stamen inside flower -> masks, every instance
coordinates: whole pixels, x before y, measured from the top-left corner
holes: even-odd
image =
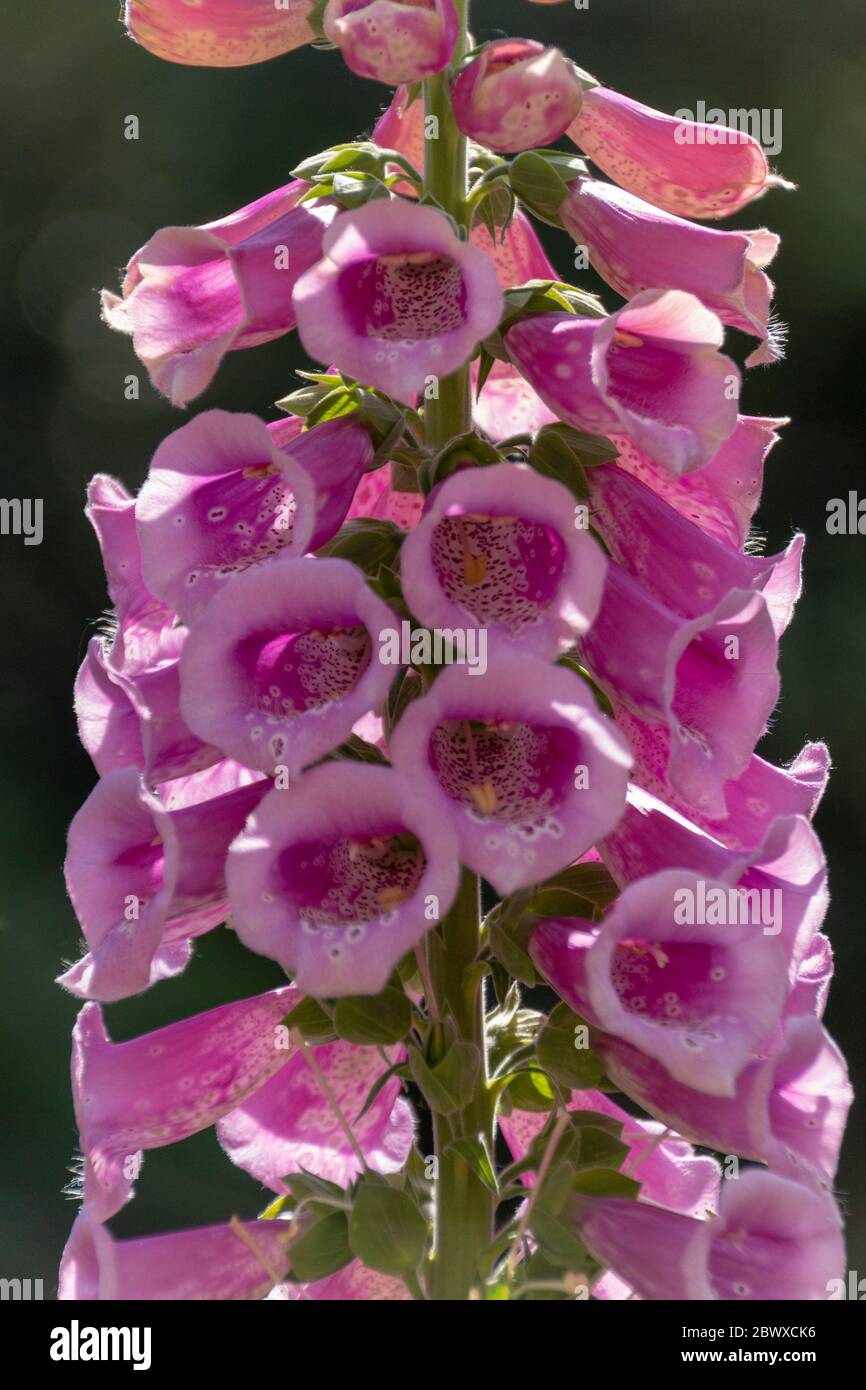
[[[494,624],[504,626],[515,632],[540,623],[558,588],[565,565],[565,545],[556,530],[528,518],[502,515],[465,514],[445,517],[435,527],[431,540],[431,559],[439,582],[450,601],[461,604],[479,625]]]
[[[452,258],[432,252],[408,252],[382,256],[349,266],[340,275],[339,286],[346,313],[357,332],[363,336],[404,343],[434,339],[462,327],[467,317],[465,284],[460,266]]]

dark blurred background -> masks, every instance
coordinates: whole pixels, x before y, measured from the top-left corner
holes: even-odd
[[[75,1207],[63,1194],[76,1142],[68,1082],[69,1035],[78,1005],[51,982],[63,963],[77,958],[79,934],[60,876],[66,825],[95,782],[94,770],[77,742],[71,707],[72,679],[106,597],[96,544],[82,513],[86,481],[95,471],[108,471],[136,489],[157,443],[186,418],[153,392],[127,341],[99,324],[96,291],[117,284],[119,266],[161,225],[208,222],[278,186],[301,156],[368,131],[390,93],[347,72],[338,54],[304,51],[246,70],[202,70],[166,65],[129,42],[117,21],[118,0],[43,0],[4,8],[0,93],[4,150],[2,227],[2,496],[44,498],[45,541],[29,548],[16,536],[0,537],[3,578],[2,787],[0,932],[3,1106],[0,1275],[43,1278],[53,1294],[57,1262]],[[772,550],[783,546],[794,527],[808,532],[805,595],[783,650],[784,695],[761,753],[779,762],[793,758],[807,737],[828,740],[836,768],[817,822],[830,858],[833,897],[828,926],[838,965],[827,1020],[863,1086],[866,1058],[863,1027],[864,697],[866,670],[863,585],[866,537],[826,534],[826,502],[859,486],[864,453],[863,402],[866,212],[862,184],[866,150],[866,31],[861,0],[832,0],[819,6],[782,0],[591,0],[586,10],[514,0],[473,0],[475,36],[515,33],[558,43],[606,83],[661,109],[706,107],[782,109],[783,149],[774,162],[801,191],[772,194],[736,220],[745,228],[765,221],[783,235],[782,255],[773,269],[779,313],[791,327],[787,362],[749,375],[744,410],[794,418],[770,459],[759,523]],[[263,1203],[255,1184],[222,1158],[212,1132],[148,1156],[136,1200],[113,1224],[123,1235],[254,1215]],[[277,967],[242,951],[228,931],[204,937],[187,975],[107,1011],[110,1032],[119,1040],[197,1010],[279,983]],[[191,407],[254,410],[269,419],[302,356],[290,337],[262,349],[230,354],[211,389]],[[849,1215],[850,1269],[866,1269],[865,1136],[855,1108],[837,1187]],[[568,279],[569,243],[551,232],[548,245]],[[141,375],[141,399],[124,399],[124,376]],[[139,141],[123,138],[127,115],[140,118]]]

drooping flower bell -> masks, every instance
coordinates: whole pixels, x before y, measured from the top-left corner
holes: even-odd
[[[581,922],[543,921],[531,940],[532,957],[549,982],[575,1011],[608,1034],[631,1043],[639,1052],[660,1062],[674,1079],[715,1096],[733,1096],[736,1079],[756,1051],[774,1037],[778,1029],[787,986],[787,959],[778,941],[750,922],[722,921],[685,921],[676,913],[681,894],[697,903],[702,884],[707,895],[720,890],[727,901],[727,887],[697,878],[682,869],[670,869],[632,883],[621,894],[598,929]]]
[[[291,1051],[277,1045],[277,1031],[283,1017],[301,999],[297,990],[289,987],[223,1005],[121,1043],[112,1043],[107,1034],[100,1005],[88,1002],[79,1013],[73,1033],[72,1069],[73,1095],[84,1163],[82,1196],[86,1208],[101,1221],[109,1219],[130,1199],[141,1164],[141,1152],[176,1143],[214,1124],[289,1062]]]
[[[514,152],[551,144],[562,136],[579,114],[583,89],[573,66],[560,50],[526,39],[508,38],[490,42],[461,69],[452,85],[452,102],[458,128],[477,143],[501,152]]]
[[[468,625],[486,629],[492,642],[508,639],[542,655],[555,657],[590,627],[600,605],[606,565],[601,549],[587,531],[576,528],[574,499],[564,486],[521,465],[503,464],[457,472],[432,493],[420,522],[405,542],[401,553],[402,588],[410,608],[427,626],[451,629]]]
[[[598,712],[586,685],[571,671],[544,663],[518,649],[492,649],[484,679],[476,679],[466,667],[453,666],[438,676],[427,695],[409,705],[391,736],[389,748],[393,763],[409,784],[418,789],[441,823],[454,827],[462,863],[487,879],[502,896],[552,875],[570,863],[614,826],[622,812],[630,764],[630,751],[613,724]]]
[[[766,601],[761,594],[736,588],[698,617],[684,619],[653,599],[618,564],[609,563],[601,609],[581,648],[586,663],[615,701],[618,721],[638,756],[636,774],[642,782],[644,765],[660,782],[664,796],[670,788],[683,804],[721,820],[726,814],[723,784],[743,774],[779,696],[778,643]],[[640,723],[648,721],[651,741],[642,746]]]
[[[721,1175],[718,1163],[711,1157],[697,1155],[690,1144],[675,1133],[667,1133],[657,1121],[638,1119],[624,1111],[603,1092],[588,1090],[572,1092],[565,1108],[570,1112],[593,1112],[588,1121],[597,1114],[622,1124],[621,1139],[627,1150],[619,1169],[640,1180],[643,1199],[693,1217],[705,1217],[717,1209]],[[548,1123],[549,1114],[514,1109],[509,1116],[502,1115],[499,1123],[515,1162],[523,1159],[532,1142]],[[522,1178],[529,1185],[535,1181],[530,1172]]]
[[[305,991],[320,997],[380,993],[399,960],[448,912],[458,887],[458,848],[451,826],[440,818],[411,784],[389,769],[344,761],[323,764],[307,772],[286,789],[273,789],[230,848],[226,870],[233,923],[243,944],[278,961]]]
[[[639,294],[619,311],[603,319],[560,313],[532,315],[515,323],[505,335],[505,347],[513,363],[556,416],[577,428],[603,434],[625,433],[656,462],[678,475],[705,466],[736,427],[740,376],[733,361],[718,351],[724,338],[720,319],[692,295],[680,291],[651,290]]]
[[[832,1199],[775,1174],[753,1170],[723,1184],[717,1220],[703,1222],[645,1202],[616,1198],[570,1197],[562,1219],[571,1222],[596,1258],[624,1278],[642,1299],[683,1301],[702,1300],[740,1301],[765,1300],[817,1301],[827,1299],[829,1283],[844,1269],[845,1251],[839,1211]]]
[[[232,577],[289,549],[296,556],[325,543],[338,530],[348,510],[358,482],[375,457],[368,429],[349,416],[324,422],[299,435],[297,420],[280,421],[268,426],[255,416],[208,410],[166,438],[156,451],[135,507],[144,573],[150,588],[168,602],[185,622],[192,622]]]
[[[503,300],[494,264],[483,251],[458,239],[447,219],[434,209],[400,201],[377,200],[338,216],[323,240],[323,259],[299,280],[293,296],[301,342],[312,357],[409,404],[427,386],[457,370],[471,357],[478,343],[498,326]]]
[[[184,779],[188,790],[171,809],[144,786],[136,768],[123,768],[104,776],[71,822],[66,867],[67,886],[89,949],[86,955],[60,978],[62,985],[81,997],[109,1001],[127,997],[184,968],[188,960],[191,939],[213,928],[226,918],[225,862],[226,850],[269,785],[264,779],[249,784],[244,774],[233,789],[197,801],[192,786],[196,778]]]
[[[284,557],[240,574],[213,599],[190,633],[181,663],[182,705],[195,730],[244,765],[270,773],[282,765],[292,777],[303,767],[328,753],[349,737],[357,720],[383,705],[395,673],[379,659],[382,632],[398,625],[395,614],[368,586],[361,571],[344,560]]]
[[[121,1240],[114,1239],[105,1226],[98,1223],[90,1212],[84,1211],[77,1218],[64,1251],[60,1272],[58,1299],[62,1301],[222,1301],[260,1300],[287,1275],[291,1264],[290,1243],[296,1232],[289,1223],[275,1220],[253,1220]]]
[[[763,228],[753,231],[723,231],[698,225],[659,210],[613,184],[591,179],[573,180],[559,213],[566,229],[578,244],[586,246],[591,266],[626,300],[650,288],[662,286],[694,294],[726,324],[761,339],[760,345],[747,360],[748,367],[772,361],[781,356],[781,330],[770,322],[771,284],[764,271],[778,249],[779,237]]]
[[[339,48],[348,67],[360,76],[394,86],[422,81],[445,68],[451,59],[458,31],[458,20],[453,0],[329,0],[322,19],[325,35]]]
[[[287,1193],[286,1178],[293,1173],[309,1172],[346,1189],[362,1171],[356,1150],[350,1145],[302,1050],[295,1051],[284,1066],[217,1122],[217,1136],[224,1151],[235,1164],[275,1192]],[[352,1116],[352,1131],[367,1168],[382,1174],[400,1172],[412,1148],[415,1122],[412,1106],[404,1099],[399,1078],[392,1076],[382,1085],[369,1105],[364,1105],[382,1072],[382,1057],[377,1049],[339,1041],[315,1047],[315,1061],[335,1102],[346,1116]],[[390,1060],[398,1063],[406,1053],[394,1053]]]
[[[222,67],[248,65],[267,60],[313,42],[317,37],[308,20],[315,5],[312,0],[211,0],[126,0],[125,23],[130,35],[152,53],[168,61],[189,65]]]
[[[200,227],[168,227],[157,232],[129,261],[120,297],[106,290],[102,294],[103,318],[114,329],[132,335],[135,352],[147,370],[153,385],[176,405],[184,405],[207,389],[226,351],[261,345],[287,333],[296,326],[291,294],[299,277],[321,258],[323,234],[338,212],[337,204],[298,204],[308,185],[296,180],[226,217]]]
[[[778,430],[786,423],[786,419],[739,416],[735,429],[711,460],[701,469],[676,477],[646,455],[624,436],[614,436],[613,441],[620,452],[615,465],[642,481],[672,508],[697,526],[707,535],[737,550],[743,550],[762,491],[765,459],[779,438]]]
[[[774,186],[793,187],[778,176],[770,174],[764,150],[751,134],[726,127],[702,123],[667,115],[605,87],[597,86],[585,91],[581,111],[569,130],[569,137],[618,185],[662,210],[685,217],[715,219],[731,215]]]

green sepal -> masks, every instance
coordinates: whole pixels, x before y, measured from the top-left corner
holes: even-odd
[[[400,1276],[416,1269],[424,1258],[429,1234],[428,1223],[409,1193],[392,1186],[375,1175],[366,1173],[358,1182],[348,1223],[348,1237],[352,1252],[369,1268],[389,1275]]]
[[[336,1041],[337,1035],[332,1019],[319,1002],[311,997],[305,997],[284,1018],[283,1023],[289,1030],[299,1032],[305,1041],[315,1046]]]
[[[332,1210],[310,1224],[309,1228],[293,1239],[290,1247],[291,1269],[288,1277],[293,1282],[312,1283],[328,1277],[337,1272],[351,1262],[354,1254],[349,1242],[349,1222],[345,1211]]]
[[[604,1074],[603,1062],[591,1049],[576,1046],[577,1028],[585,1029],[587,1025],[564,1004],[560,1004],[552,1012],[547,1023],[538,1034],[536,1041],[536,1054],[541,1068],[562,1085],[569,1089],[584,1090],[597,1088]]]
[[[332,539],[318,549],[317,557],[345,559],[369,575],[376,575],[383,566],[393,570],[406,534],[391,521],[368,518],[356,518],[344,524]]]
[[[444,1153],[455,1152],[464,1160],[476,1175],[492,1193],[497,1194],[499,1190],[494,1163],[487,1143],[483,1135],[472,1137],[463,1137],[450,1142],[445,1146]]]
[[[438,1114],[449,1115],[464,1109],[474,1097],[475,1088],[481,1065],[481,1055],[478,1047],[471,1043],[458,1041],[451,1045],[443,1058],[432,1068],[417,1048],[409,1049],[409,1067],[413,1078],[433,1111]]]
[[[334,1017],[334,1025],[340,1039],[361,1046],[388,1046],[401,1041],[409,1032],[412,1025],[413,1012],[411,1002],[403,991],[387,986],[380,994],[373,996],[343,996],[337,1000]]]

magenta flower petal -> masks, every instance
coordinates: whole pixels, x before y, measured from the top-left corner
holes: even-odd
[[[131,258],[120,296],[104,290],[102,297],[104,319],[114,329],[132,335],[135,352],[147,370],[154,387],[177,405],[183,405],[207,389],[226,351],[260,345],[289,332],[296,324],[291,294],[300,275],[321,258],[323,234],[338,212],[336,204],[297,204],[308,185],[296,180],[223,219],[202,227],[171,227],[160,230]]]
[[[735,850],[724,845],[712,834],[690,823],[663,803],[636,788],[631,788],[625,815],[600,847],[602,856],[618,883],[629,884],[666,869],[685,868],[697,875],[725,883],[743,893],[750,921],[766,926],[786,949],[789,961],[789,980],[792,987],[825,917],[828,904],[826,860],[819,840],[806,817],[797,815],[775,818],[762,842],[750,850]]]
[[[691,1216],[704,1217],[717,1209],[721,1173],[717,1162],[709,1157],[696,1155],[690,1144],[675,1134],[665,1135],[663,1126],[654,1121],[637,1119],[624,1111],[603,1093],[595,1091],[574,1091],[567,1104],[567,1110],[590,1111],[610,1117],[623,1124],[622,1141],[628,1145],[629,1152],[620,1169],[640,1182],[642,1198]],[[500,1117],[500,1125],[515,1161],[521,1160],[548,1120],[547,1114],[516,1110],[509,1116]],[[533,1175],[528,1174],[522,1179],[530,1185],[534,1180]]]
[[[663,796],[669,787],[680,802],[708,818],[725,818],[724,784],[743,774],[779,696],[778,644],[768,606],[761,594],[735,588],[700,617],[684,619],[651,598],[619,565],[609,563],[600,613],[582,643],[583,654],[594,675],[613,694],[618,722],[639,758],[636,779],[644,786],[644,766],[649,765],[653,791],[658,785]],[[649,721],[649,745],[640,735]]]
[[[424,103],[419,99],[411,100],[411,87],[401,86],[394,94],[389,105],[375,124],[371,139],[382,148],[392,149],[401,154],[421,173],[425,164]],[[404,179],[394,187],[403,196],[417,197],[414,186]]]
[[[573,861],[615,824],[622,812],[630,761],[628,749],[611,722],[598,713],[585,683],[567,669],[547,665],[519,651],[493,652],[484,678],[476,679],[464,666],[444,670],[426,696],[410,704],[389,740],[393,765],[422,795],[441,823],[454,827],[463,864],[484,876],[502,896],[548,877]]]
[[[498,151],[515,152],[552,144],[562,136],[579,114],[582,102],[582,86],[573,66],[559,50],[530,40],[517,38],[497,40],[484,46],[478,55],[462,68],[452,85],[452,102],[458,127],[477,143]]]
[[[657,463],[678,475],[705,466],[736,427],[739,374],[734,363],[718,351],[723,337],[721,322],[696,297],[679,290],[652,290],[640,294],[614,314],[600,320],[561,313],[533,315],[516,323],[505,335],[506,348],[516,367],[559,418],[580,429],[609,434],[624,433]]]
[[[770,556],[747,555],[705,534],[695,523],[670,506],[650,486],[617,466],[604,465],[591,469],[588,476],[593,520],[612,554],[655,600],[682,616],[694,619],[722,601],[731,590],[760,589],[768,603],[778,636],[788,625],[800,588],[800,563],[804,537],[796,535],[785,552]]]
[[[529,218],[518,207],[507,230],[497,229],[495,242],[483,223],[479,222],[473,227],[471,236],[473,243],[491,257],[496,267],[500,284],[505,289],[522,285],[531,280],[558,280],[559,276],[546,254]]]
[[[291,1053],[277,1046],[276,1029],[297,999],[291,986],[219,1007],[116,1045],[107,1036],[100,1006],[90,1002],[80,1011],[73,1034],[72,1079],[76,1115],[84,1161],[84,1204],[100,1220],[107,1220],[129,1200],[139,1168],[140,1151],[173,1144],[212,1125],[265,1082],[287,1061]]]
[[[279,449],[273,433],[255,416],[207,410],[173,433],[158,447],[135,507],[144,571],[148,584],[188,622],[201,613],[214,593],[219,591],[230,577],[290,546],[300,555],[307,548],[315,523],[315,488],[312,479],[287,450]]]
[[[224,869],[227,848],[268,785],[264,780],[172,811],[145,788],[136,769],[128,768],[106,774],[71,822],[66,867],[67,887],[90,951],[59,980],[79,997],[113,1000],[126,997],[184,968],[189,956],[189,940],[219,924],[226,916]]]
[[[287,1275],[290,1264],[291,1223],[265,1219],[116,1241],[90,1212],[85,1211],[76,1219],[61,1262],[58,1298],[64,1301],[246,1300],[261,1299]]]
[[[181,716],[180,707],[181,692],[178,660],[174,659],[155,668],[132,676],[109,669],[109,675],[123,691],[138,720],[142,753],[141,768],[147,785],[157,784],[193,774],[217,763],[223,757],[220,749],[199,739],[189,728]]]
[[[757,1160],[817,1191],[831,1192],[852,1092],[842,1055],[815,1017],[801,1016],[787,1021],[783,1049],[771,1058],[756,1057],[740,1072],[732,1098],[709,1096],[695,1088],[673,1080],[658,1062],[611,1035],[597,1041],[612,1080],[633,1100],[655,1115],[662,1124],[673,1126],[698,1143],[751,1160]]]
[[[564,486],[522,465],[503,464],[461,471],[451,476],[431,495],[420,522],[402,546],[401,567],[404,594],[413,613],[430,627],[449,629],[469,626],[487,629],[493,644],[502,639],[518,642],[537,654],[553,656],[570,646],[591,625],[600,605],[606,567],[603,554],[591,535],[574,527],[574,499]]]
[[[111,672],[136,673],[149,670],[177,657],[184,641],[184,633],[177,629],[174,613],[146,587],[142,576],[140,551],[135,522],[135,501],[118,481],[105,475],[96,475],[89,484],[86,514],[97,535],[110,596],[116,612],[118,626],[109,657]]]
[[[80,740],[101,775],[120,768],[134,766],[141,770],[144,765],[141,731],[137,714],[127,694],[107,669],[101,639],[93,638],[89,641],[87,654],[76,677],[74,692],[74,704]]]
[[[459,241],[450,224],[438,211],[406,202],[378,200],[339,216],[325,236],[322,261],[298,280],[294,297],[299,333],[309,355],[324,363],[334,362],[343,371],[408,404],[424,389],[431,377],[439,379],[461,367],[498,324],[503,306],[494,263],[478,247]]]
[[[277,1193],[286,1193],[285,1176],[305,1170],[347,1189],[360,1173],[359,1162],[305,1058],[298,1054],[252,1095],[218,1122],[217,1132],[220,1143],[233,1162]],[[373,1085],[387,1066],[376,1049],[338,1042],[316,1048],[315,1057],[341,1110],[349,1121],[368,1167],[379,1173],[400,1172],[408,1157],[414,1139],[414,1117],[410,1105],[401,1098],[401,1082],[392,1076],[361,1119],[357,1119]]]
[[[271,792],[231,847],[226,868],[233,921],[241,940],[251,949],[277,960],[305,991],[320,997],[381,992],[398,960],[449,910],[458,885],[458,852],[453,833],[410,784],[387,768],[343,762],[324,764],[304,774],[290,789]]]
[[[350,416],[323,422],[297,435],[297,421],[294,417],[275,422],[268,427],[278,448],[292,463],[300,466],[312,481],[314,489],[314,521],[312,533],[306,544],[307,549],[316,550],[334,536],[346,519],[357,489],[374,460],[375,454],[369,430]]]
[[[680,216],[714,219],[735,213],[772,186],[792,187],[770,173],[762,147],[751,135],[725,127],[682,120],[653,109],[605,87],[599,86],[584,92],[582,110],[568,132],[571,139],[618,185],[657,207]]]
[[[573,180],[559,212],[564,226],[578,244],[586,247],[592,267],[625,300],[652,288],[676,289],[695,295],[726,324],[761,339],[761,345],[748,360],[748,366],[777,360],[782,354],[780,329],[770,326],[770,302],[773,288],[764,271],[778,250],[779,238],[765,229],[750,232],[724,231],[700,226],[659,210],[612,184],[590,179]]]
[[[699,470],[677,477],[652,460],[624,436],[615,437],[614,442],[620,451],[616,466],[643,482],[679,513],[715,540],[740,551],[745,543],[762,490],[764,461],[779,437],[777,431],[786,420],[741,416],[734,431],[708,463]]]
[[[500,441],[517,434],[534,434],[545,425],[555,423],[558,417],[548,408],[537,393],[511,364],[496,360],[480,394],[476,395],[473,408],[474,423],[483,430],[491,440]],[[478,366],[473,363],[473,387],[477,386]]]
[[[598,931],[554,921],[542,923],[533,936],[530,951],[539,968],[570,1006],[604,1031],[660,1062],[674,1079],[713,1096],[733,1096],[736,1079],[758,1047],[778,1029],[787,985],[787,959],[778,942],[746,922],[684,923],[674,917],[679,892],[701,893],[698,878],[681,869],[662,871],[632,884],[623,891]],[[727,885],[705,882],[707,892]]]
[[[404,492],[393,488],[390,463],[362,476],[353,496],[346,518],[350,520],[363,517],[392,521],[404,530],[411,530],[417,525],[422,513],[424,498],[419,492]]]
[[[344,560],[285,557],[247,571],[216,595],[189,635],[181,663],[182,707],[198,734],[244,765],[270,773],[282,765],[293,775],[349,738],[355,722],[384,703],[395,672],[379,659],[382,632],[397,628],[398,618],[369,588],[361,571]]]
[[[419,82],[445,68],[451,60],[458,29],[454,0],[329,0],[324,12],[323,25],[326,36],[339,48],[348,67],[360,76],[394,86]]]
[[[642,1299],[747,1301],[756,1300],[817,1301],[827,1299],[829,1282],[844,1268],[845,1253],[839,1212],[832,1200],[777,1175],[753,1170],[723,1185],[718,1219],[706,1223],[641,1202],[617,1198],[572,1198],[571,1210],[579,1232],[594,1256],[628,1282]]]
[[[152,53],[165,60],[186,65],[225,67],[253,64],[270,59],[312,42],[316,36],[308,21],[313,5],[312,0],[282,0],[278,7],[273,0],[203,0],[191,6],[188,0],[126,0],[125,23],[132,37]]]
[[[330,1301],[411,1301],[411,1296],[403,1280],[371,1270],[356,1260],[326,1279],[307,1285],[288,1284],[281,1286],[280,1296],[287,1301],[303,1300]]]

